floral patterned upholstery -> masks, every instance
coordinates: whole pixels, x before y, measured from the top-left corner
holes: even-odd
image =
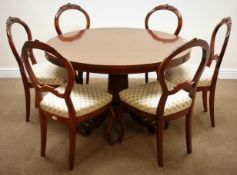
[[[159,101],[162,94],[162,90],[160,86],[159,82],[152,82],[150,83],[131,88],[124,90],[119,93],[120,99],[127,104],[135,108],[148,113],[151,114],[156,115],[156,112]],[[164,113],[164,116],[166,116],[183,110],[191,106],[192,100],[189,96],[188,92],[182,90],[174,94],[169,96],[166,102]],[[172,89],[173,85],[171,83],[167,82],[168,88]]]
[[[79,117],[81,116],[97,110],[102,107],[106,105],[112,101],[112,95],[102,90],[90,87],[89,85],[81,85],[75,84],[71,92],[71,98],[76,112],[76,116]],[[68,118],[68,109],[66,105],[65,100],[56,96],[51,93],[49,93],[44,96],[42,101],[41,101],[40,105],[43,110],[56,115],[63,117]],[[67,85],[63,85],[55,89],[62,93],[65,91],[65,86]]]
[[[66,83],[67,75],[67,73],[65,69],[61,67],[60,67],[48,62],[41,62],[43,63],[38,63],[33,65],[32,67],[33,71],[35,74],[38,81],[44,84],[55,85],[61,85],[65,83]],[[28,79],[30,82],[29,78]]]
[[[174,84],[178,84],[183,82],[186,81],[191,81],[195,74],[198,67],[197,65],[187,64],[187,63],[180,66],[170,69],[169,68],[166,72],[166,79],[172,83]],[[198,86],[198,87],[209,86],[211,85],[212,77],[214,72],[213,69],[210,68],[206,66],[202,75],[199,81]]]

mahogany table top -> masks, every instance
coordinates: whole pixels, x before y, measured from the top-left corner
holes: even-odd
[[[91,29],[71,32],[51,38],[47,43],[55,48],[60,53],[71,62],[76,69],[97,73],[123,74],[124,73],[139,73],[157,70],[161,61],[166,57],[174,50],[186,42],[186,40],[171,34],[157,31],[151,31],[143,29],[129,28],[95,28]],[[176,66],[186,61],[189,57],[190,50],[182,53],[175,59],[173,61],[171,66]],[[48,59],[56,64],[58,63],[52,58]]]

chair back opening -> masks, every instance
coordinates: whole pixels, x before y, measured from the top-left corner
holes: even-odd
[[[175,14],[178,20],[178,24],[176,29],[174,33],[174,35],[177,35],[178,36],[181,30],[183,22],[182,16],[178,9],[173,6],[166,4],[165,5],[161,5],[157,6],[150,11],[146,16],[145,21],[145,28],[148,30],[150,30],[149,24],[149,20],[152,14],[153,14],[158,11],[164,10],[172,12]]]
[[[86,20],[86,24],[85,29],[89,29],[90,27],[90,18],[87,12],[80,6],[76,4],[72,4],[68,3],[69,4],[66,4],[60,7],[55,16],[54,23],[56,31],[58,35],[61,35],[62,33],[60,26],[60,18],[63,12],[70,10],[76,10],[80,12],[85,16]]]

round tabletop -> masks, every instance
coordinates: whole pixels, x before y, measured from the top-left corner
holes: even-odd
[[[76,31],[57,36],[46,42],[53,47],[73,64],[74,68],[83,71],[98,73],[118,74],[139,73],[154,71],[158,69],[160,63],[173,51],[178,47],[182,45],[187,41],[174,35],[162,32],[131,28],[96,28],[92,29]],[[178,55],[170,64],[171,67],[179,65],[186,61],[189,57],[190,49]],[[49,56],[49,60],[54,63],[58,64],[54,58]]]

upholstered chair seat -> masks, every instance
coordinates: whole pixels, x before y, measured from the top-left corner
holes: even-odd
[[[198,66],[199,65],[187,64],[188,63],[181,65],[177,67],[170,69],[169,68],[166,72],[166,79],[171,82],[171,83],[176,85],[186,81],[192,81],[192,79],[197,70]],[[212,68],[206,66],[202,75],[199,81],[198,86],[199,87],[203,87],[212,85],[211,84],[212,78],[214,71]]]
[[[120,95],[120,99],[127,104],[141,111],[151,114],[156,115],[157,106],[160,100],[160,98],[162,94],[162,90],[159,82],[152,82],[150,83],[141,85],[121,91],[119,95]],[[164,116],[165,116],[179,112],[190,107],[192,103],[192,99],[189,97],[189,93],[183,90],[182,90],[174,94],[169,96],[166,103],[164,111]],[[167,82],[167,84],[170,90],[174,87],[171,83]]]
[[[43,62],[32,65],[32,68],[36,76],[40,83],[52,85],[61,85],[65,83],[66,83],[67,77],[66,71],[65,69],[48,62]],[[28,77],[28,81],[30,82],[30,80]]]
[[[112,101],[112,95],[100,89],[95,88],[88,85],[83,85],[75,84],[71,92],[70,97],[71,95],[72,102],[76,112],[76,117],[79,117],[87,114],[97,110],[108,104]],[[68,109],[64,99],[60,98],[56,96],[51,93],[49,93],[44,96],[42,101],[41,101],[40,105],[43,110],[56,115],[63,117],[68,118],[69,114],[68,113]],[[65,86],[67,85],[63,85],[55,89],[60,92],[64,92],[65,90]]]

